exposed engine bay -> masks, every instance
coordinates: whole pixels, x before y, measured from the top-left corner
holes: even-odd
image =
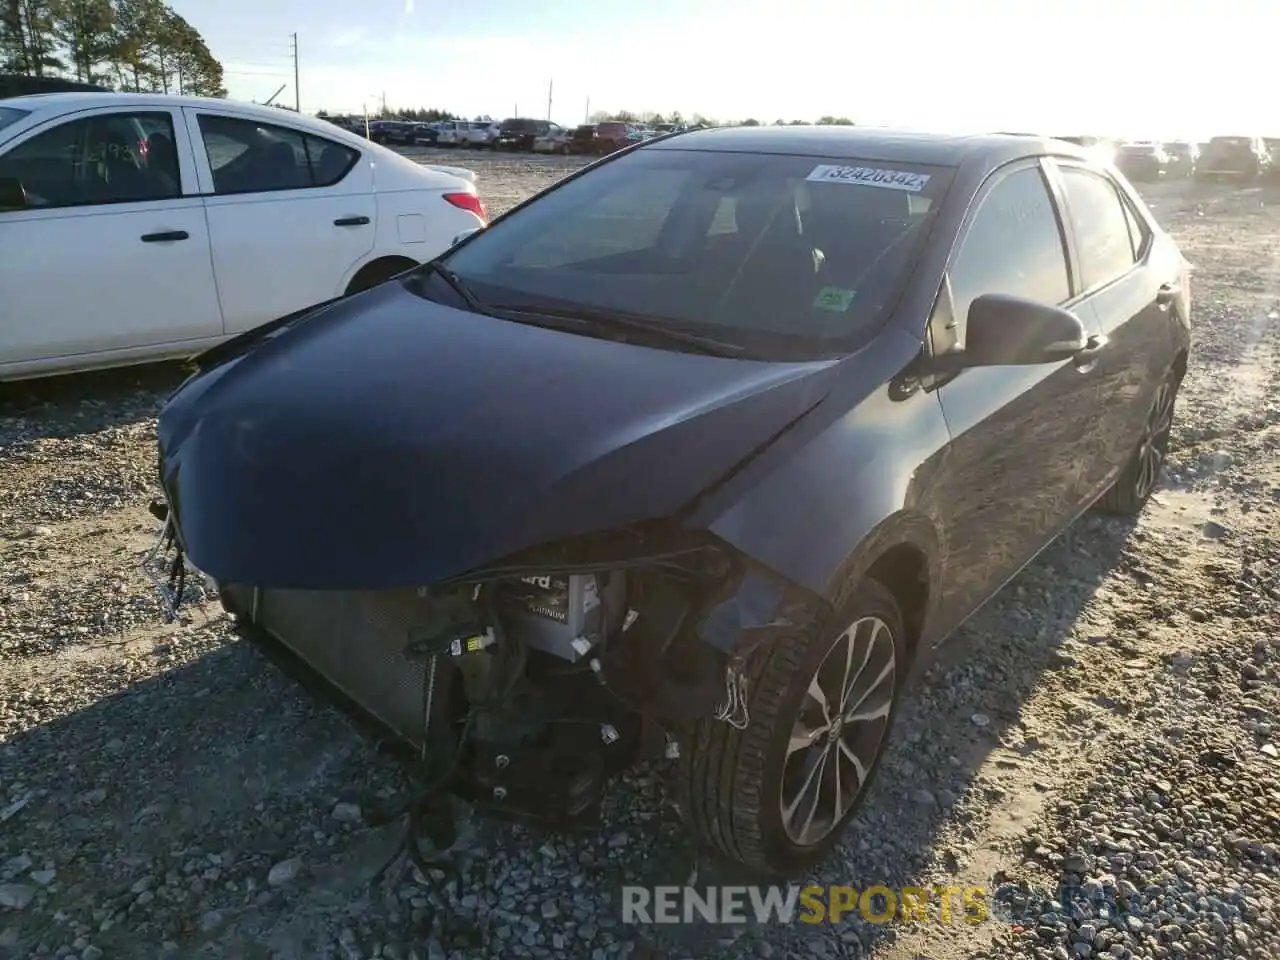
[[[661,529],[634,529],[535,551],[442,585],[372,591],[305,591],[216,583],[222,603],[249,638],[276,645],[412,749],[424,783],[453,792],[492,814],[561,825],[593,820],[608,776],[635,761],[644,734],[660,733],[668,758],[679,754],[679,729],[695,720],[712,717],[745,727],[745,694],[735,665],[741,654],[741,565],[714,542]],[[183,572],[180,543],[170,534],[174,559],[165,563],[171,575]],[[153,510],[172,529],[163,503]]]

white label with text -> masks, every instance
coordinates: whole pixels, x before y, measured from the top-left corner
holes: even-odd
[[[861,166],[855,167],[825,164],[816,166],[805,180],[812,182],[831,182],[864,185],[911,192],[919,192],[924,189],[930,179],[930,175],[895,170]]]

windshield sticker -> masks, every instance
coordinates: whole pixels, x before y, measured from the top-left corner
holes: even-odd
[[[836,312],[846,312],[855,297],[855,291],[837,287],[828,286],[819,291],[812,304],[816,308]]]
[[[830,182],[856,184],[912,192],[918,192],[924,189],[930,179],[929,175],[909,172],[869,167],[854,167],[824,164],[816,166],[805,179],[810,182]]]

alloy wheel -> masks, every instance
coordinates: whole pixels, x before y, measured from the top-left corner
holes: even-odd
[[[1134,493],[1139,500],[1145,499],[1155,488],[1165,459],[1172,423],[1176,390],[1175,384],[1170,380],[1166,380],[1159,389],[1145,425],[1139,447]]]
[[[814,846],[837,829],[861,792],[887,732],[896,693],[896,639],[888,624],[878,617],[864,617],[851,624],[837,638],[808,684],[787,748],[780,801],[783,826],[789,840],[800,846]]]

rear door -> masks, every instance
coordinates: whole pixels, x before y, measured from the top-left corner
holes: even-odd
[[[971,368],[942,383],[937,393],[953,438],[940,503],[951,582],[944,586],[945,604],[938,617],[950,627],[1011,577],[1087,505],[1087,479],[1092,469],[1089,435],[1095,425],[1097,389],[1093,366],[1072,360],[1056,364]],[[1075,303],[1076,286],[1065,232],[1045,168],[1039,161],[1029,160],[1002,168],[987,181],[967,216],[951,259],[930,326],[963,343],[965,315],[972,300],[985,292],[1011,294],[1071,309],[1096,334],[1092,313]]]
[[[1081,302],[1090,308],[1106,345],[1097,353],[1097,419],[1090,432],[1101,453],[1088,483],[1091,497],[1103,493],[1133,453],[1158,387],[1171,368],[1177,347],[1176,327],[1171,316],[1182,266],[1181,254],[1163,236],[1156,233],[1120,184],[1105,172],[1085,164],[1063,159],[1055,163],[1065,201],[1066,221],[1079,265]]]
[[[198,152],[197,170],[202,180],[217,284],[227,334],[234,334],[341,294],[343,280],[374,247],[377,215],[372,166],[357,149],[307,131],[210,110],[186,108],[187,125]]]
[[[115,360],[170,344],[199,341],[221,335],[222,324],[210,260],[210,243],[190,146],[178,112],[161,108],[115,108],[88,109],[50,122],[7,144],[0,156],[0,176],[21,180],[28,195],[28,207],[0,212],[0,365],[116,354]]]

